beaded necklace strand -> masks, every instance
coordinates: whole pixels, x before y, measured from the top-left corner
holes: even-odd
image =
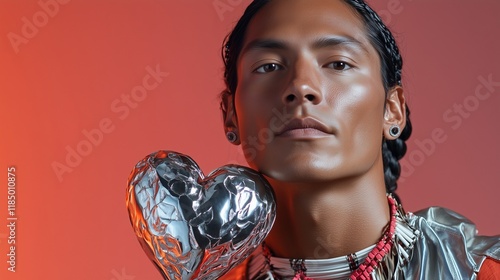
[[[371,274],[379,265],[385,256],[390,252],[392,247],[394,244],[396,227],[397,205],[396,201],[392,196],[387,195],[390,209],[390,221],[384,230],[382,237],[380,240],[368,254],[368,256],[364,259],[363,263],[358,266],[357,267],[358,261],[355,254],[346,255],[346,258],[349,262],[352,272],[349,280],[371,280]],[[290,259],[290,266],[293,270],[295,274],[293,280],[313,280],[313,278],[307,276],[307,269],[304,259]],[[271,255],[272,255],[268,247],[263,244],[263,254],[269,267],[272,269],[272,266],[270,262]],[[267,278],[270,279],[274,279],[275,274],[271,271],[273,278]]]

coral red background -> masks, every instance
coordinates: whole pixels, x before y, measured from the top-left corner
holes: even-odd
[[[233,0],[143,0],[107,1],[59,0],[24,1],[0,0],[0,279],[162,279],[141,249],[131,228],[125,206],[126,179],[135,163],[151,152],[161,149],[170,149],[191,155],[207,172],[223,164],[244,161],[238,149],[227,143],[223,134],[217,96],[222,89],[220,50],[222,40],[249,1]],[[397,35],[405,60],[404,83],[413,115],[414,130],[399,192],[409,211],[433,205],[449,207],[465,215],[477,223],[480,234],[500,234],[499,218],[500,144],[500,85],[499,52],[500,2],[492,0],[468,1],[439,0],[435,1],[383,0],[374,4]],[[16,273],[8,272],[7,169],[15,165],[17,182],[16,225]],[[149,90],[142,94],[139,87],[148,73],[147,67],[170,74],[148,82]],[[481,77],[489,78],[498,84],[478,90],[481,100],[474,96]],[[133,91],[141,101],[126,101]],[[71,153],[78,149],[85,155],[78,157]],[[67,166],[58,173],[54,171],[54,166]],[[86,135],[93,135],[93,143],[89,142]]]

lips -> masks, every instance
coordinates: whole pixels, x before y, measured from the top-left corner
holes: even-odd
[[[298,118],[288,121],[282,129],[277,132],[276,136],[289,137],[314,137],[327,136],[332,134],[332,131],[323,123],[312,117],[305,118],[299,119]]]

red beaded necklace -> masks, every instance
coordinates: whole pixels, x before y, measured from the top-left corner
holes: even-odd
[[[397,205],[396,201],[392,196],[388,195],[388,198],[390,210],[390,221],[384,232],[382,238],[370,252],[362,264],[351,274],[350,279],[353,280],[367,280],[371,279],[371,274],[378,266],[386,254],[390,252],[394,242],[394,238],[396,223]],[[303,260],[299,259],[291,259],[290,264],[296,273],[293,280],[314,280],[311,278],[306,276],[306,269]]]
[[[371,274],[373,270],[377,268],[378,265],[386,254],[391,250],[394,240],[394,236],[396,224],[396,220],[397,206],[395,199],[389,195],[388,198],[390,210],[390,221],[381,239],[368,255],[364,262],[351,274],[350,279],[353,280],[366,280],[371,279]]]

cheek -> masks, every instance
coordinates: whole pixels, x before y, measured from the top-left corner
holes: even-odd
[[[244,142],[249,140],[247,138],[256,137],[265,126],[268,113],[271,109],[267,108],[270,104],[269,100],[266,101],[263,96],[262,88],[257,85],[250,83],[241,83],[236,91],[235,100],[235,107],[238,120],[238,125],[240,136]]]
[[[339,123],[339,137],[343,142],[347,151],[362,154],[377,152],[379,151],[383,130],[383,115],[385,99],[385,93],[380,80],[375,80],[365,75],[365,77],[354,79],[338,85],[331,85],[340,93],[327,102],[332,102],[333,111]]]
[[[250,75],[246,76],[238,77],[240,82],[236,91],[235,100],[235,105],[240,133],[244,137],[258,136],[264,130],[270,126],[270,121],[274,116],[276,111],[280,109],[279,102],[279,94],[283,83],[280,82],[280,78],[268,76],[270,78],[257,77]]]

